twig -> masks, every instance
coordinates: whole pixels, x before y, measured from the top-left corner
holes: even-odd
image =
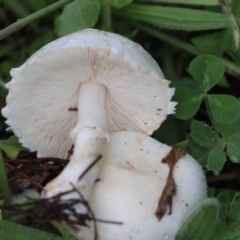
[[[42,190],[43,188],[43,186],[31,178],[22,172],[20,171],[17,173],[22,176],[24,178],[28,180],[31,184],[36,186],[38,188]],[[14,169],[19,170],[14,167],[10,164],[6,162],[5,164],[10,168],[14,170],[16,170]]]

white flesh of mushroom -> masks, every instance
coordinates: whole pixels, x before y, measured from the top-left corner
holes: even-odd
[[[169,154],[171,147],[161,143],[144,134],[133,132],[116,132],[111,135],[111,142],[109,142],[104,156],[103,156],[101,168],[89,199],[89,204],[97,219],[119,222],[123,225],[97,222],[98,240],[121,240],[125,239],[140,240],[174,240],[177,231],[188,215],[197,205],[207,197],[206,190],[206,181],[201,167],[192,157],[187,154],[180,158],[174,167],[173,174],[176,185],[176,195],[173,197],[171,214],[166,213],[160,221],[155,215],[159,200],[162,194],[167,178],[169,171],[168,164],[162,163],[162,159]],[[78,226],[79,231],[73,233],[81,240],[94,240],[94,229],[93,222],[89,222],[90,227],[86,227]],[[71,172],[75,172],[74,168]]]

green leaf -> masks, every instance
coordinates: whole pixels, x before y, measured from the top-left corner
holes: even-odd
[[[7,240],[15,240],[13,239],[22,240],[64,240],[64,238],[53,234],[36,229],[28,227],[18,224],[6,221],[0,221],[0,239]]]
[[[7,175],[6,174],[4,163],[1,152],[0,153],[0,174],[1,178],[0,183],[0,188],[4,195],[8,203],[9,201],[10,203],[12,196],[12,192],[8,183]]]
[[[223,167],[227,159],[226,154],[224,151],[225,144],[223,143],[221,143],[218,145],[209,152],[207,159],[207,166],[215,175],[219,175],[219,174]]]
[[[212,11],[201,10],[179,7],[170,7],[151,5],[135,4],[131,4],[126,7],[120,10],[112,10],[115,14],[126,18],[136,20],[154,25],[160,27],[172,29],[185,30],[189,31],[200,30],[221,29],[230,26],[226,15],[221,13],[211,12]]]
[[[186,151],[186,150],[188,144],[188,140],[184,140],[184,141],[176,143],[173,145],[174,147],[180,149],[184,151]]]
[[[204,167],[206,167],[207,163],[208,148],[199,146],[192,138],[190,134],[187,136],[188,144],[186,151],[192,156]]]
[[[229,212],[229,220],[235,222],[239,224],[240,222],[240,192],[237,192],[235,195],[233,200],[231,204],[230,203]]]
[[[176,4],[182,4],[199,5],[217,5],[219,4],[218,0],[141,0],[141,2],[147,2],[162,3],[166,3],[171,4],[169,3]]]
[[[37,11],[47,6],[48,5],[47,0],[39,0],[35,1],[28,1],[29,8],[30,6],[33,11]]]
[[[195,37],[191,39],[191,42],[200,49],[205,52],[217,54],[217,55],[222,53],[227,46],[226,41],[225,41],[227,36],[225,35],[229,32],[226,32],[226,30],[223,30],[223,31],[211,33],[211,34],[202,35]]]
[[[218,205],[219,205],[216,199],[210,198],[209,198],[202,204],[188,217],[186,221],[180,228],[175,239],[178,240],[208,240],[212,232],[217,220],[218,210]]]
[[[226,222],[218,222],[215,227],[211,237],[210,236],[210,240],[236,240],[236,236],[237,238],[240,234],[240,233],[239,229],[235,227],[230,225],[231,224],[226,224]]]
[[[9,158],[16,158],[18,154],[21,150],[25,150],[26,149],[22,147],[19,142],[16,136],[14,134],[13,136],[6,140],[0,140],[0,149],[2,149],[6,154]]]
[[[176,90],[175,95],[173,99],[175,101],[178,103],[176,108],[177,110],[175,116],[180,119],[185,120],[191,118],[198,110],[202,101],[202,94],[195,90],[189,88],[181,87],[177,87]]]
[[[176,83],[172,85],[176,88],[179,87],[184,87],[189,88],[194,90],[199,91],[201,90],[199,86],[193,78],[182,78],[184,79],[179,79],[181,80],[174,82]]]
[[[192,62],[190,63],[189,70],[194,79],[198,82],[204,92],[208,92],[214,85],[218,83],[219,80],[223,77],[224,71],[224,67],[221,61],[221,60],[214,56],[210,55],[201,55],[195,58],[194,58]]]
[[[238,133],[239,134],[234,134],[228,137],[227,140],[227,153],[231,161],[235,163],[240,163],[240,134]]]
[[[208,95],[208,101],[212,116],[214,120],[221,124],[230,124],[234,122],[240,115],[240,102],[233,96],[229,95],[211,94],[212,95]]]
[[[209,147],[215,144],[216,144],[219,139],[219,137],[217,133],[212,130],[209,126],[199,121],[193,120],[192,119],[191,126],[191,136],[194,141],[199,145],[205,147]]]
[[[75,0],[75,1],[65,6],[62,14],[57,18],[55,22],[56,30],[58,35],[61,36],[80,30],[93,27],[98,19],[98,17],[100,9],[100,5],[99,0]]]
[[[55,221],[50,222],[55,226],[62,235],[64,238],[64,240],[77,240],[77,238],[71,234],[69,230],[64,227],[63,226],[63,225],[56,221]]]
[[[20,204],[18,205],[24,204],[30,201],[30,200],[37,199],[41,196],[40,195],[36,190],[32,189],[28,189],[24,191],[21,194],[13,196],[11,203],[12,204]],[[24,208],[23,206],[22,208]]]
[[[238,48],[237,50],[234,42],[232,38],[232,33],[233,32],[229,31],[229,35],[227,41],[225,41],[225,45],[227,54],[238,64],[240,64],[240,52]]]
[[[191,132],[188,137],[188,141],[187,152],[191,155],[203,166],[214,172],[217,176],[225,164],[227,158],[226,153],[232,162],[240,163],[240,152],[239,148],[240,136],[240,116],[237,120],[230,124],[226,125],[220,124],[214,121],[214,128],[220,133],[221,137],[213,146],[205,147],[201,146],[193,140]]]
[[[228,190],[221,192],[217,197],[218,201],[219,199],[220,204],[220,208],[219,215],[220,219],[225,220],[227,219],[229,210],[230,203],[231,203],[235,194],[234,191]]]
[[[130,2],[131,4],[133,0],[111,0],[111,6],[118,9],[122,8],[130,4]]]
[[[223,138],[227,139],[233,135],[238,134],[240,134],[240,128],[239,130],[240,122],[240,116],[237,120],[230,124],[221,124],[215,121],[213,121],[214,127],[217,131],[221,132],[221,134],[225,137]]]
[[[195,158],[201,165],[209,170],[210,170],[216,175],[218,175],[222,169],[227,159],[224,149],[226,145],[225,141],[222,141],[218,140],[214,145],[209,147],[205,147],[201,146],[195,142],[190,134],[188,138],[188,143],[187,152]]]

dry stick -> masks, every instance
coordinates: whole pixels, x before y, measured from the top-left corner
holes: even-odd
[[[60,168],[62,166],[54,166],[56,167],[47,164],[47,161],[50,159],[36,159],[35,161],[31,160],[29,161],[32,161],[25,164],[19,168],[16,169],[14,173],[16,174],[18,172],[22,170],[28,166],[33,165],[33,163],[37,163],[36,162],[41,164],[43,160],[43,167],[42,167],[45,173],[44,174],[39,182],[39,184],[41,184],[42,186],[42,184],[47,178],[50,174],[49,170],[55,169],[55,170]]]
[[[48,157],[45,157],[41,158],[37,158],[30,161],[36,161],[37,163],[52,162],[57,163],[55,162],[59,163],[66,164],[70,161],[67,159],[56,158]]]
[[[48,172],[48,171],[49,167],[48,169],[49,164],[48,166],[47,162],[44,162],[43,166],[43,170],[46,172]]]
[[[84,175],[95,165],[98,161],[102,159],[102,155],[100,155],[89,165],[79,177],[78,179],[79,181],[82,177],[83,178]]]
[[[50,174],[49,172],[46,172],[43,176],[39,182],[41,184],[42,186],[42,184],[47,178]]]
[[[17,173],[22,176],[24,178],[28,180],[31,184],[36,186],[38,188],[42,190],[43,188],[43,186],[31,178],[22,172],[20,171]],[[6,162],[6,165],[10,168],[14,170],[16,170],[14,169],[19,170],[14,167],[10,164]]]
[[[14,174],[16,174],[20,172],[25,168],[32,165],[33,164],[32,160],[29,160],[23,164],[21,162],[22,165],[19,167],[12,169],[13,170],[8,173],[9,175]]]
[[[5,162],[14,163],[20,163],[20,164],[24,163],[28,162],[27,163],[31,160],[21,159],[4,159]]]
[[[66,164],[70,161],[66,159],[52,158],[46,157],[44,158],[40,158],[28,160],[24,160],[24,161],[23,165],[19,168],[15,168],[14,171],[15,174],[21,171],[27,167],[33,165],[35,163],[41,163],[39,164],[45,163],[51,161],[56,162],[57,160],[59,164],[60,163]],[[19,160],[12,161],[8,161],[8,160],[5,162],[22,163],[22,160],[18,161]],[[52,166],[48,166],[49,169],[54,167]],[[11,172],[8,173],[11,174]]]
[[[29,161],[25,163],[19,167],[12,169],[13,170],[8,173],[9,175],[14,174],[16,174],[20,172],[25,168],[28,166],[32,165],[32,164],[31,160],[27,160]]]

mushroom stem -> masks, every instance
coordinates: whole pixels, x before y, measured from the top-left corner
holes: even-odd
[[[107,123],[105,111],[105,102],[106,88],[104,85],[90,81],[85,81],[81,83],[79,91],[78,108],[78,120],[77,124],[73,130],[73,132],[74,132],[83,127],[101,127],[106,130],[106,123]]]
[[[88,200],[93,185],[97,177],[101,163],[95,161],[101,160],[103,154],[104,154],[106,142],[108,141],[109,135],[104,129],[106,129],[105,100],[106,87],[101,84],[90,81],[84,81],[80,86],[78,104],[78,122],[70,134],[74,144],[74,151],[69,163],[60,175],[51,182],[45,187],[43,197],[51,197],[60,193],[70,190],[73,186],[79,189],[84,198]],[[70,182],[67,182],[66,179],[70,179]],[[70,196],[74,198],[79,196]],[[77,193],[69,193],[73,195]],[[84,173],[88,172],[88,174]]]
[[[61,173],[61,174],[45,186],[42,197],[48,198],[67,191],[72,189],[73,186],[80,190],[85,199],[88,200],[91,190],[99,172],[100,166],[101,166],[100,161],[105,150],[106,138],[104,138],[105,132],[101,128],[97,128],[93,130],[92,128],[83,128],[76,138],[76,146],[80,146],[79,148],[75,148],[73,156],[71,158],[69,163]],[[75,193],[68,193],[72,195],[66,197],[76,198],[80,197]]]

